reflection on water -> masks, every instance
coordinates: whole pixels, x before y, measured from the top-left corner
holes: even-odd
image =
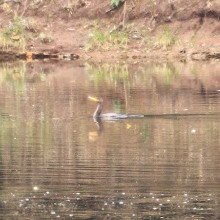
[[[219,209],[220,183],[220,159],[220,85],[219,64],[215,63],[171,64],[173,63],[158,64],[148,63],[142,66],[132,65],[94,65],[86,64],[82,66],[70,62],[54,63],[19,63],[1,64],[0,70],[0,215],[2,219],[48,218],[75,219],[218,219],[220,215]],[[157,117],[151,117],[94,123],[92,116],[96,104],[87,100],[88,95],[102,96],[104,100],[104,112],[113,112],[133,114],[162,115]]]

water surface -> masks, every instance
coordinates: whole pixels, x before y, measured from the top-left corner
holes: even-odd
[[[20,62],[0,64],[0,202],[0,218],[5,219],[151,219],[218,219],[220,215],[219,207],[220,197],[220,161],[220,79],[218,63],[203,63],[181,64],[165,63],[161,64],[147,63],[143,65],[109,64],[79,64],[71,62],[41,62],[27,63]],[[94,122],[92,116],[96,104],[86,99],[90,95],[104,98],[104,112],[112,112],[132,114],[146,114],[145,118],[110,121],[103,121],[99,124]]]

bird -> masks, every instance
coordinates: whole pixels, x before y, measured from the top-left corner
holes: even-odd
[[[113,1],[111,4],[111,5],[110,9],[105,12],[108,13],[120,7],[124,4],[126,0],[119,0],[117,1]]]
[[[111,113],[101,114],[103,106],[103,99],[99,97],[93,97],[89,96],[88,99],[92,100],[90,101],[95,101],[97,103],[97,107],[94,113],[93,114],[93,118],[96,119],[112,120],[116,120],[130,118],[141,118],[145,116],[143,115],[137,115],[123,114]]]
[[[93,117],[94,121],[97,125],[99,129],[100,134],[101,133],[102,127],[102,120],[109,121],[122,120],[120,119],[137,118],[164,118],[169,119],[185,117],[195,117],[195,116],[199,117],[204,116],[211,115],[210,113],[206,114],[207,113],[197,114],[199,113],[193,114],[195,113],[187,114],[178,113],[164,114],[142,114],[138,115],[132,114],[123,114],[111,113],[101,114],[103,106],[103,99],[99,97],[93,97],[89,96],[88,99],[97,103],[97,107],[94,113],[93,112]]]

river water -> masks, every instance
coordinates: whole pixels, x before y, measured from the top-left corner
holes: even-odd
[[[210,63],[146,63],[141,65],[113,64],[81,64],[70,62],[21,62],[0,64],[0,219],[165,219],[220,219],[220,73],[220,64],[216,62]],[[132,114],[143,114],[147,117],[95,123],[92,116],[97,104],[88,100],[87,96],[101,96],[104,100],[103,112],[112,112]]]

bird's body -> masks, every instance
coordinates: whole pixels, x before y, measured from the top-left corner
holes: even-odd
[[[109,113],[105,113],[107,114],[102,114],[101,113],[100,118],[103,118],[105,120],[117,120],[131,118],[142,118],[145,116],[143,115],[139,115],[125,114]]]
[[[143,115],[135,115],[123,114],[111,113],[101,114],[102,109],[103,105],[103,99],[98,97],[97,98],[91,97],[89,96],[88,98],[93,101],[97,102],[97,104],[98,104],[96,109],[93,115],[93,118],[96,119],[113,120],[117,120],[129,118],[141,118],[145,116]]]

